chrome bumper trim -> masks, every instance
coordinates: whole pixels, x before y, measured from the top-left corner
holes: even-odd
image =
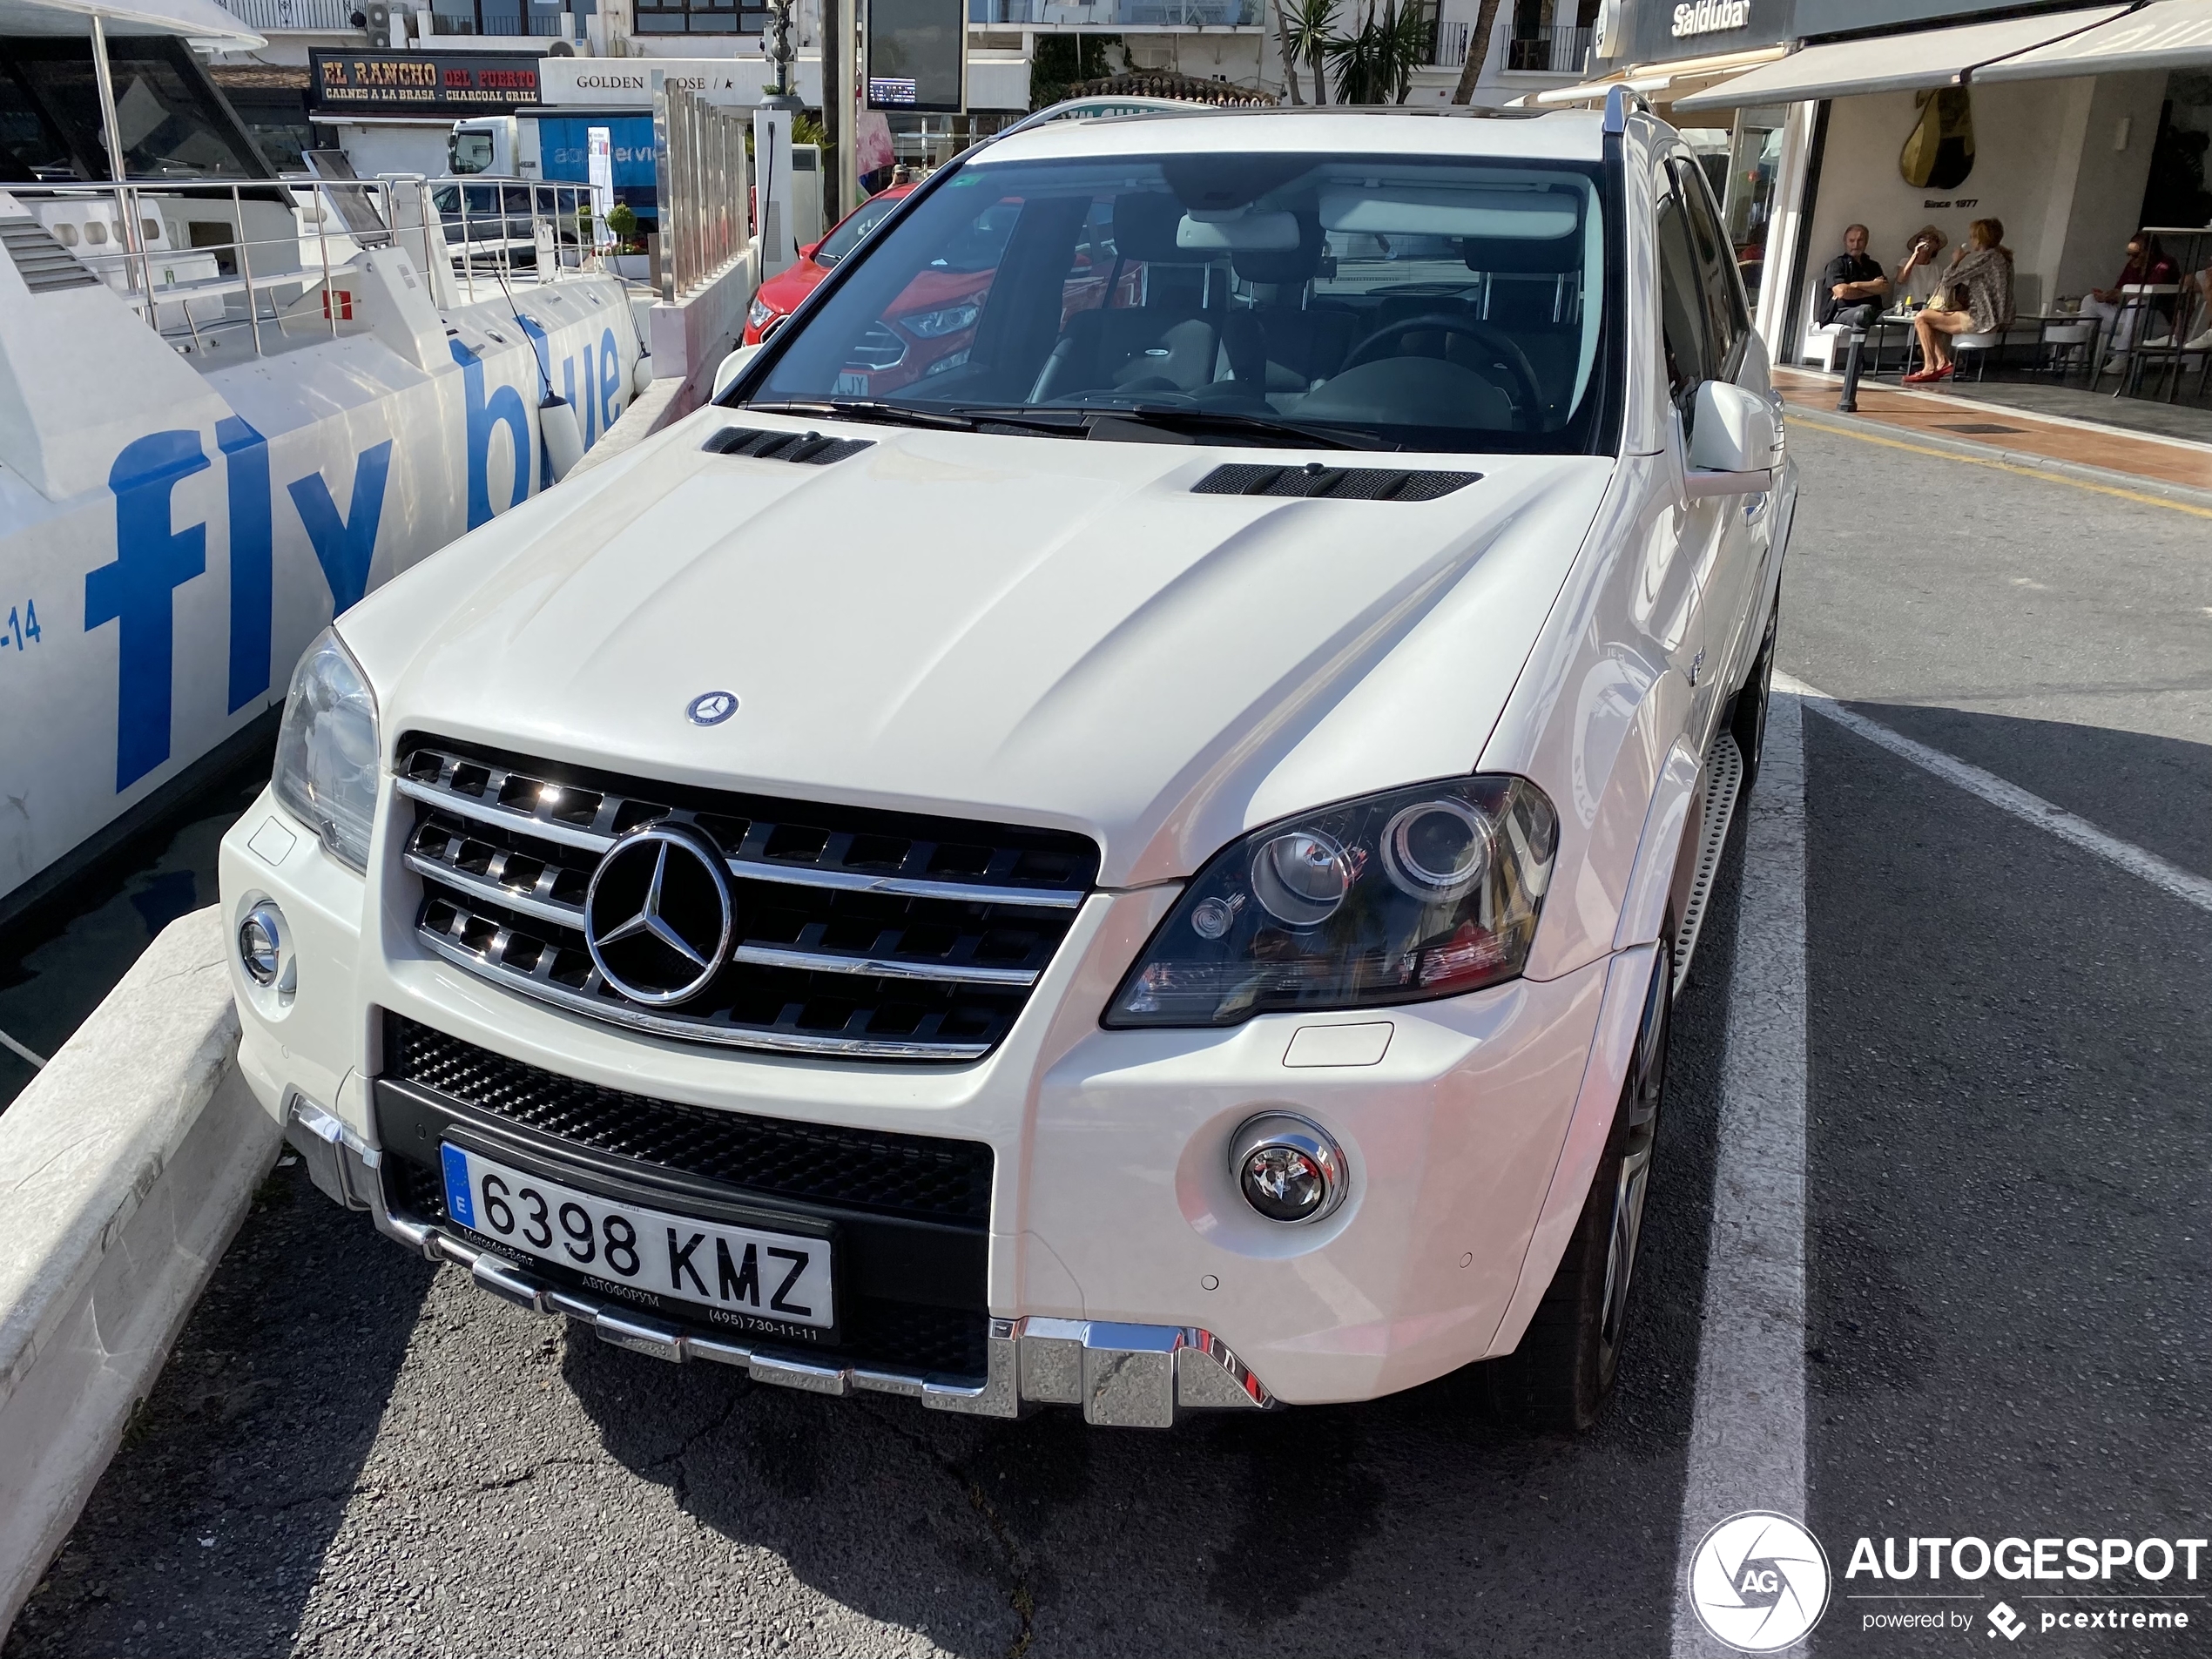
[[[1111,1426],[1170,1427],[1189,1410],[1273,1408],[1278,1402],[1221,1339],[1203,1328],[1032,1317],[989,1320],[985,1379],[819,1363],[798,1352],[707,1337],[591,1297],[555,1287],[503,1258],[394,1214],[384,1199],[378,1153],[347,1131],[334,1143],[346,1190],[361,1195],[379,1231],[426,1258],[462,1267],[477,1286],[519,1307],[586,1324],[602,1341],[672,1362],[707,1361],[745,1369],[754,1381],[840,1398],[868,1392],[917,1399],[927,1409],[1008,1420],[1049,1403],[1079,1406],[1089,1424]]]

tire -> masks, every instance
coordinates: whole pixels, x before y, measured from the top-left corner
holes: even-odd
[[[1762,644],[1743,687],[1733,700],[1730,730],[1741,756],[1744,771],[1741,788],[1747,792],[1757,779],[1762,754],[1770,702],[1779,608],[1779,596],[1770,613]]]
[[[1671,1000],[1671,954],[1663,943],[1657,953],[1637,1041],[1614,1122],[1574,1233],[1552,1281],[1515,1352],[1492,1364],[1492,1399],[1501,1416],[1534,1427],[1580,1433],[1595,1424],[1615,1387],[1623,1344],[1630,1331],[1635,1269],[1663,1090]]]

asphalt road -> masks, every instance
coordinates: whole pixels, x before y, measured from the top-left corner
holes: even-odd
[[[1710,1234],[1741,864],[1724,878],[1676,1023],[1636,1328],[1610,1416],[1582,1440],[1527,1434],[1491,1420],[1469,1376],[1372,1405],[1199,1422],[1168,1434],[1087,1431],[1070,1412],[984,1424],[880,1399],[828,1402],[631,1355],[506,1306],[399,1252],[283,1168],[273,1177],[78,1529],[5,1644],[4,1659],[98,1654],[1656,1655],[1669,1653],[1699,1350]],[[2043,1615],[2121,1605],[2033,1595],[2205,1595],[2212,1580],[2057,1581],[1894,1584],[1844,1572],[1857,1538],[2211,1535],[2209,1103],[2212,917],[1809,711],[1805,713],[1804,1506],[1836,1572],[1835,1600],[1811,1642],[1819,1655],[2212,1653],[2212,1602],[2126,1603],[2192,1612],[2189,1629],[2044,1630]],[[2212,523],[2166,508],[1800,428],[1805,483],[1786,596],[1782,665],[1871,718],[2028,789],[2191,872],[2212,872]],[[1869,1627],[1876,1613],[1955,1609],[1965,1622],[1942,1634]],[[2016,1643],[1982,1622],[2000,1593],[2029,1622]]]

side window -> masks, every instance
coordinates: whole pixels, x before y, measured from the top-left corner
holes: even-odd
[[[1702,381],[1715,377],[1715,357],[1709,338],[1710,319],[1703,299],[1703,284],[1688,219],[1678,193],[1671,192],[1660,199],[1656,223],[1659,271],[1663,348],[1671,390],[1677,401],[1684,397]]]
[[[1702,168],[1677,161],[1673,168],[1678,192],[1683,200],[1701,273],[1716,374],[1733,366],[1737,347],[1750,330],[1736,273],[1734,252],[1726,239]]]

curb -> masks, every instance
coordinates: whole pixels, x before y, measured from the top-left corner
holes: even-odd
[[[0,1639],[68,1535],[275,1156],[280,1128],[253,1097],[234,1064],[238,1038],[219,912],[212,907],[172,923],[0,1119]]]
[[[1808,410],[1785,401],[1784,421],[1849,435],[1874,438],[1909,448],[1919,448],[2140,496],[2154,496],[2182,506],[2212,513],[2212,492],[2129,473],[1987,445],[1946,435],[1895,427],[1864,416],[1828,410]]]

